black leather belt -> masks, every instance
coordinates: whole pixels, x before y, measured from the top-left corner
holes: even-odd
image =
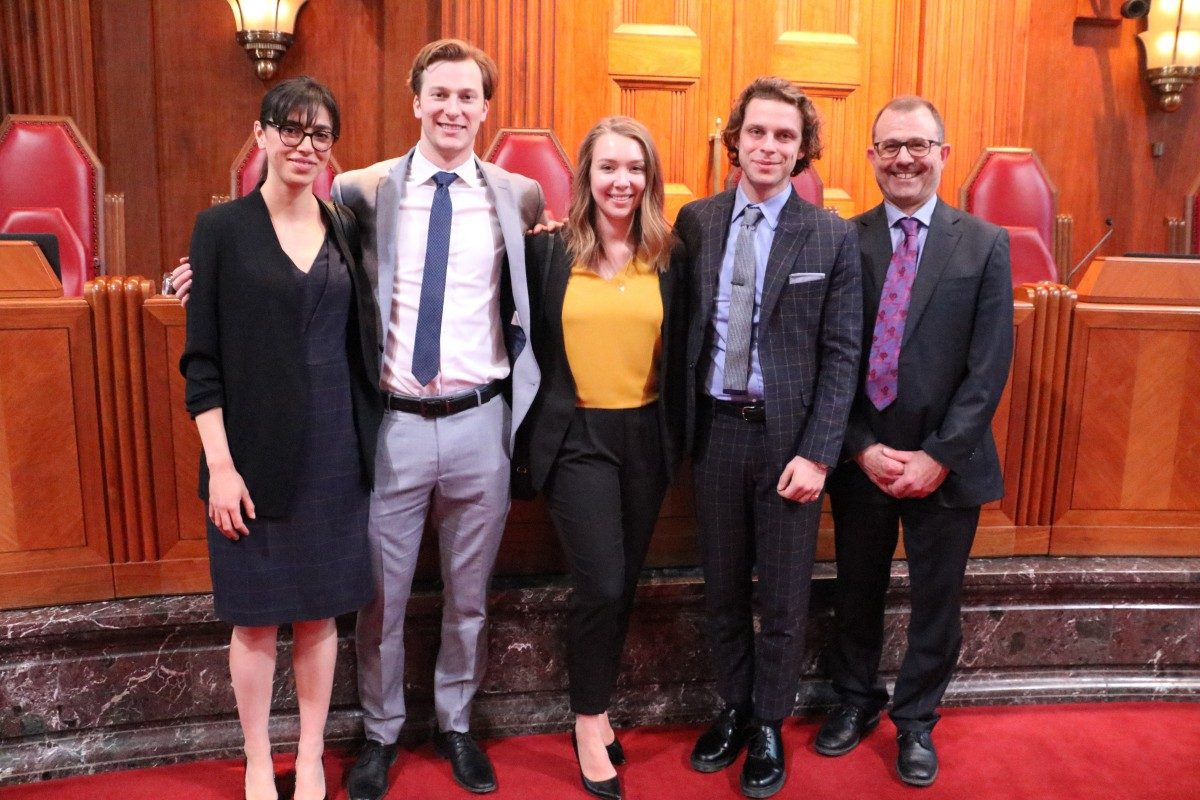
[[[484,386],[448,397],[418,398],[387,393],[383,394],[384,406],[389,410],[417,414],[424,418],[434,418],[452,415],[484,404],[499,394],[501,390],[501,381],[494,381]]]
[[[713,399],[711,401],[714,413],[738,418],[748,422],[765,422],[765,404],[761,401],[750,403]]]

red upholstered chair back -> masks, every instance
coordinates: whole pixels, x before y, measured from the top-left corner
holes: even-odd
[[[1190,207],[1190,218],[1188,222],[1191,234],[1190,243],[1190,254],[1200,254],[1200,202],[1194,193],[1189,203]]]
[[[996,224],[1011,228],[1016,227],[1031,228],[1035,230],[1049,252],[1053,252],[1057,209],[1057,191],[1036,154],[1029,148],[987,148],[960,190],[960,201],[963,209]]]
[[[484,159],[508,171],[531,178],[541,186],[546,198],[547,210],[556,219],[565,221],[569,208],[573,169],[561,144],[554,133],[548,129],[500,129],[485,153]]]
[[[801,198],[818,207],[823,207],[823,182],[815,170],[811,166],[798,174],[792,177],[792,184],[796,192]],[[736,186],[742,175],[742,170],[738,167],[733,167],[727,177],[725,183],[726,190],[732,189]]]
[[[1026,226],[1005,226],[1010,236],[1010,256],[1013,286],[1042,281],[1058,281],[1055,260],[1037,229]]]
[[[258,146],[252,133],[232,165],[231,174],[230,196],[236,199],[251,193],[257,186],[266,158],[265,151]],[[342,171],[335,159],[331,157],[326,168],[314,183],[314,193],[319,197],[326,200],[330,199],[331,188],[334,177]]]
[[[97,158],[69,117],[9,115],[0,126],[0,232],[19,233],[46,232],[58,235],[64,296],[82,296],[84,282],[101,274],[103,194],[103,170]]]

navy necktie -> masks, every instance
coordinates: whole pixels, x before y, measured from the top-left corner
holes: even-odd
[[[432,177],[436,184],[430,215],[420,301],[412,357],[412,374],[422,386],[427,385],[440,371],[440,341],[452,215],[452,206],[448,186],[459,177],[454,173],[438,172]]]

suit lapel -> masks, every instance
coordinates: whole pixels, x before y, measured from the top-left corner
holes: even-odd
[[[865,213],[859,218],[860,230],[860,247],[865,267],[862,272],[865,296],[871,298],[877,306],[892,254],[892,243],[884,208],[882,204]]]
[[[543,308],[551,312],[545,315],[554,341],[562,341],[562,311],[565,298],[565,293],[573,265],[563,246],[560,238],[556,235],[551,237],[548,271],[545,279]]]
[[[765,272],[760,314],[761,321],[769,319],[779,298],[791,268],[813,228],[806,224],[806,210],[797,194],[793,191],[781,212],[772,243]]]
[[[405,193],[405,184],[408,174],[412,151],[398,160],[391,170],[379,180],[376,193],[375,220],[378,283],[376,288],[378,306],[381,319],[381,336],[386,338],[390,320],[397,261],[397,236],[399,209]]]
[[[909,341],[932,297],[936,286],[946,268],[961,235],[956,226],[962,213],[939,200],[936,205],[915,278],[906,321],[904,335],[901,345]]]
[[[528,335],[530,312],[525,260],[525,225],[520,215],[518,201],[513,192],[511,180],[505,171],[488,162],[478,161],[499,221],[506,254],[511,289],[519,327]],[[511,320],[502,320],[507,325]]]
[[[721,265],[730,228],[732,211],[735,193],[732,189],[713,197],[706,210],[707,216],[701,222],[703,240],[700,256],[700,267],[701,305],[702,315],[706,315],[713,306]]]

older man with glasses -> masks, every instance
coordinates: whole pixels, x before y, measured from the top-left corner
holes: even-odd
[[[939,766],[930,734],[961,645],[961,587],[982,504],[1003,496],[1003,482],[990,424],[1008,376],[1012,343],[1012,310],[1008,236],[1002,229],[945,204],[936,195],[949,150],[940,115],[932,104],[919,97],[899,97],[885,105],[873,125],[873,146],[866,151],[885,201],[855,220],[861,246],[864,311],[861,374],[845,437],[842,462],[829,481],[837,558],[836,635],[831,654],[833,684],[841,702],[817,735],[815,750],[830,757],[849,753],[877,723],[890,697],[879,675],[884,610],[891,560],[902,523],[911,589],[908,646],[893,690],[890,715],[898,730],[897,772],[905,783],[924,787],[935,780]]]

